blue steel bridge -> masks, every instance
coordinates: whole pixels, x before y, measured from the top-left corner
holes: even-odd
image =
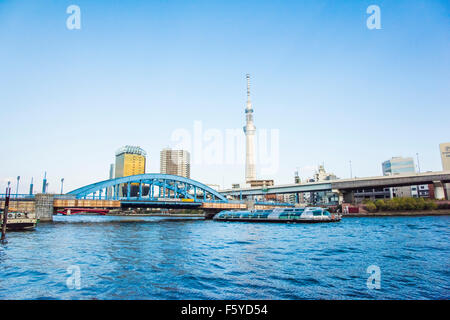
[[[72,208],[102,208],[135,207],[174,208],[198,208],[207,210],[246,209],[248,205],[242,200],[228,200],[226,196],[206,185],[195,180],[174,175],[154,173],[149,173],[106,180],[90,184],[71,191],[66,194],[53,194],[53,207],[57,209]],[[12,194],[11,198],[16,205],[30,201],[35,201],[35,194]],[[260,209],[282,206],[293,206],[295,204],[274,202],[255,201],[255,208]],[[0,194],[0,201],[6,197]]]
[[[220,203],[229,203],[226,197],[208,186],[195,180],[174,175],[153,173],[122,177],[98,182],[73,190],[66,194],[77,199],[108,200],[120,200],[122,204],[134,205],[159,206],[170,207],[171,205],[178,206],[199,206],[203,203],[207,202]],[[134,188],[134,194],[131,193]]]

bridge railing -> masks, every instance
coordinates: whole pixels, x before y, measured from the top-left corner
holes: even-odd
[[[296,205],[292,203],[290,203],[270,201],[255,201],[255,205],[263,205],[280,206],[285,206],[292,207]]]
[[[242,201],[235,201],[227,200],[229,201],[206,199],[205,201],[201,196],[195,199],[185,198],[172,198],[150,197],[146,196],[142,197],[137,196],[133,197],[111,197],[105,198],[107,197],[101,197],[101,199],[97,196],[90,195],[78,200],[108,200],[129,201],[139,201],[146,202],[144,201],[153,202],[169,202],[192,203],[201,203],[205,202],[212,203],[242,203]],[[72,199],[71,197],[67,199]]]
[[[198,203],[206,202],[211,203],[242,203],[242,201],[234,200],[225,201],[221,200],[215,200],[199,198],[195,199],[175,198],[146,197],[118,197],[116,200],[112,197],[105,199],[103,196],[101,199],[97,196],[88,196],[78,200],[84,200],[82,199],[90,200],[108,200],[131,201],[140,201],[163,202]],[[10,197],[11,200],[27,200],[35,198],[35,194],[11,194]],[[65,200],[72,200],[76,197],[72,195],[60,194],[54,194],[54,199]],[[6,199],[6,194],[0,194],[0,199]]]
[[[30,199],[34,199],[35,195],[33,194],[11,194],[10,197],[11,200]],[[6,194],[0,194],[0,199],[4,199],[6,198]]]

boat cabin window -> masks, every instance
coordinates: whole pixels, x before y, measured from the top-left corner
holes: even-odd
[[[320,216],[323,214],[320,212],[313,212],[313,216]]]
[[[322,210],[314,210],[313,212],[313,216],[321,216],[322,214]]]

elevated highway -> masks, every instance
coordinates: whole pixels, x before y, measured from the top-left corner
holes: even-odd
[[[276,185],[263,188],[261,187],[230,189],[219,191],[223,196],[230,196],[241,199],[245,197],[272,194],[286,194],[307,192],[328,191],[337,193],[340,197],[359,189],[376,188],[383,188],[429,184],[434,184],[436,197],[438,199],[444,198],[444,191],[443,184],[450,183],[450,171],[442,171],[440,172],[430,172],[389,176],[382,176],[334,180],[297,184]],[[340,202],[345,199],[340,198]]]

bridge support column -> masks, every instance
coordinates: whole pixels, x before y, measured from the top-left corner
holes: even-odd
[[[334,189],[333,188],[332,192],[337,194],[338,198],[338,203],[341,205],[344,201],[344,194],[340,191],[342,190]]]
[[[164,180],[163,189],[163,198],[166,198],[167,186],[166,180]]]
[[[350,192],[347,192],[343,194],[344,198],[344,202],[347,203],[355,203],[355,201],[354,192],[352,191],[348,191]]]
[[[40,222],[54,221],[53,220],[53,213],[54,209],[53,204],[54,196],[51,194],[36,194],[35,197],[35,206],[36,218],[40,220]]]
[[[248,197],[246,201],[247,209],[250,210],[254,210],[255,206],[255,200],[249,198]]]
[[[445,186],[444,190],[446,194],[446,200],[450,200],[450,183],[445,183],[444,186]]]
[[[445,198],[444,186],[442,182],[440,181],[433,181],[435,194],[435,199],[440,200],[444,200]]]

